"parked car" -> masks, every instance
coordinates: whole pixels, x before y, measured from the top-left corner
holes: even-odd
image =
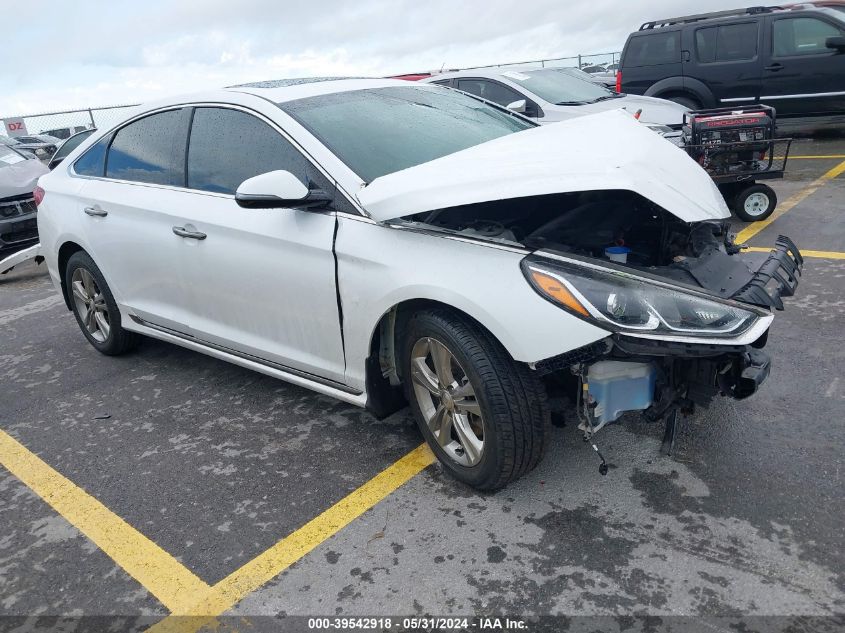
[[[61,140],[48,135],[39,134],[37,135],[26,135],[14,137],[19,144],[15,147],[33,152],[40,160],[47,160],[54,154],[57,148],[61,144]]]
[[[8,137],[0,134],[0,144],[15,149],[19,153],[23,155],[27,158],[36,158],[35,153],[29,150],[22,148],[22,144],[14,138]]]
[[[620,91],[670,99],[693,109],[762,103],[776,107],[778,117],[845,115],[845,14],[832,8],[820,8],[802,4],[789,9],[774,7],[757,7],[650,21],[630,35],[623,51],[617,84]]]
[[[65,140],[57,149],[50,159],[48,167],[51,171],[56,167],[77,147],[94,132],[96,132],[96,128],[89,128],[78,132]]]
[[[667,126],[676,130],[680,129],[686,108],[669,101],[647,97],[618,94],[583,77],[581,71],[568,68],[543,68],[514,70],[492,69],[471,69],[440,74],[420,81],[451,87],[478,96],[522,114],[540,123],[557,122],[592,113],[611,110],[624,109],[633,114],[641,110],[640,118],[642,122]]]
[[[88,126],[82,125],[77,126],[72,126],[57,128],[49,130],[45,130],[40,133],[42,135],[48,135],[61,140],[67,139],[73,135],[88,129]]]
[[[645,409],[654,420],[722,394],[739,399],[752,395],[770,371],[764,350],[775,307],[796,288],[801,254],[785,242],[768,254],[741,254],[730,238],[727,207],[708,175],[688,156],[622,112],[605,112],[546,127],[468,94],[422,83],[380,78],[307,82],[302,79],[240,86],[152,103],[113,129],[93,134],[40,182],[39,231],[50,276],[92,347],[107,355],[121,354],[135,346],[141,334],[178,344],[365,407],[381,418],[409,402],[423,435],[446,469],[460,480],[484,490],[500,487],[536,466],[549,439],[550,394],[570,393],[584,405],[578,408],[587,438],[624,411]]]
[[[34,194],[38,178],[48,171],[41,161],[26,155],[5,144],[0,144],[0,273],[5,272],[2,263],[10,256],[38,243],[36,212],[36,202]]]

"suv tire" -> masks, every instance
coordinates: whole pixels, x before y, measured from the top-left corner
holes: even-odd
[[[535,374],[525,364],[514,361],[497,340],[479,325],[448,310],[422,311],[410,317],[404,329],[402,352],[402,368],[407,397],[422,434],[445,469],[460,481],[481,490],[493,490],[502,487],[533,469],[541,460],[550,426],[550,414],[545,389]]]

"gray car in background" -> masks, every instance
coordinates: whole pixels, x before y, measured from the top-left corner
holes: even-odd
[[[491,69],[470,69],[440,74],[421,80],[425,83],[434,83],[454,88],[480,97],[522,114],[542,124],[567,120],[571,118],[604,111],[623,109],[633,114],[640,112],[640,120],[645,123],[665,126],[675,130],[680,129],[687,108],[666,100],[640,96],[618,94],[584,77],[584,73],[576,69],[562,68],[517,69]]]
[[[14,149],[23,150],[27,150],[34,153],[36,157],[42,160],[49,160],[62,142],[62,140],[45,134],[37,134],[35,135],[25,135],[14,137],[18,144]]]

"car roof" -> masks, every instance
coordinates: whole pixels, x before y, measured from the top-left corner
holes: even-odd
[[[690,25],[704,22],[723,21],[757,17],[762,15],[792,13],[798,11],[829,14],[828,9],[810,2],[778,6],[754,6],[731,10],[719,11],[647,21],[640,26],[638,30],[630,35],[640,35],[664,29],[679,29]],[[827,6],[840,6],[840,2],[835,2]]]
[[[331,94],[366,89],[371,89],[395,86],[408,86],[413,84],[403,80],[378,78],[353,78],[321,77],[319,78],[297,78],[256,82],[226,87],[224,91],[253,94],[277,103],[326,94]]]

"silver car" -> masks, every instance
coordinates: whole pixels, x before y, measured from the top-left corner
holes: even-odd
[[[688,109],[676,103],[662,99],[617,93],[584,77],[584,73],[573,68],[509,69],[496,68],[492,69],[471,69],[439,74],[421,81],[448,86],[478,96],[524,115],[542,124],[561,121],[588,114],[617,109],[623,109],[633,114],[639,113],[640,122],[680,129],[684,114]]]

